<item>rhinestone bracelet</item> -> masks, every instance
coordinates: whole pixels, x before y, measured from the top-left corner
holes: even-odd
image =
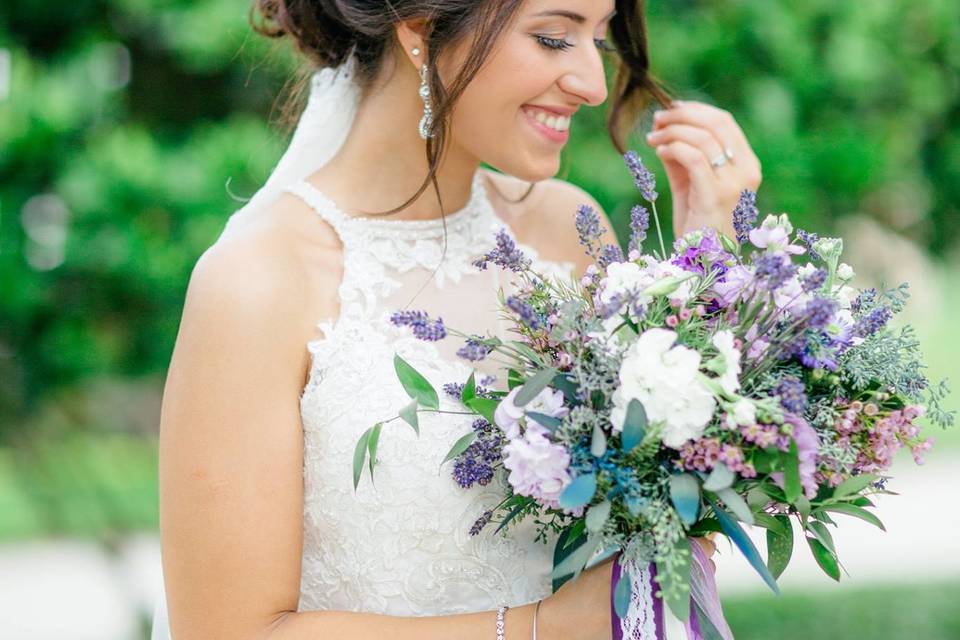
[[[505,615],[509,607],[507,606],[500,606],[497,612],[497,619],[496,623],[497,629],[497,640],[505,640],[504,630],[505,628]]]

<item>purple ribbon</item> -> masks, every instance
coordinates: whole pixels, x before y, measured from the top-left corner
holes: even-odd
[[[688,640],[703,640],[702,624],[706,623],[713,627],[723,640],[733,640],[733,636],[723,615],[722,609],[709,559],[698,543],[691,541],[692,554],[690,596],[690,614],[684,626]],[[618,584],[622,576],[619,554],[614,563],[611,581],[610,600],[613,640],[623,640],[622,621],[616,612],[614,595]],[[654,597],[653,606],[656,634],[656,638],[650,640],[666,640],[666,634],[663,603],[660,597]],[[655,594],[658,588],[656,581],[656,566],[652,562],[649,567],[650,592]],[[700,620],[701,613],[706,619]]]

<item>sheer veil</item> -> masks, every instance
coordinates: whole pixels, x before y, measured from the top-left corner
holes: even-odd
[[[320,69],[311,77],[309,98],[288,147],[266,182],[243,207],[230,216],[222,233],[239,227],[266,211],[286,187],[304,179],[330,161],[343,145],[353,125],[362,91],[356,77],[356,59],[351,55],[340,67]],[[152,623],[151,640],[171,640],[164,587],[161,582]]]
[[[229,217],[224,232],[241,225],[265,211],[286,187],[302,180],[325,165],[342,147],[352,127],[362,92],[356,77],[356,58],[351,55],[340,67],[319,69],[311,78],[308,102],[300,118],[288,148],[261,189],[240,209]]]

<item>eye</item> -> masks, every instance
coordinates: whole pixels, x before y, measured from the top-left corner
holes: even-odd
[[[598,49],[604,52],[615,52],[616,48],[610,44],[608,40],[604,39],[595,39],[594,42]]]
[[[561,38],[554,38],[546,36],[536,35],[538,36],[534,36],[541,46],[553,50],[565,50],[571,48],[573,44]]]

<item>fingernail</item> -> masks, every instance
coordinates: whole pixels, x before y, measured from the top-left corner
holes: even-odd
[[[662,118],[664,114],[664,111],[660,110],[658,110],[654,112],[654,118],[658,120]]]
[[[674,100],[671,102],[672,106],[681,106],[685,104],[685,102],[681,100]]]

